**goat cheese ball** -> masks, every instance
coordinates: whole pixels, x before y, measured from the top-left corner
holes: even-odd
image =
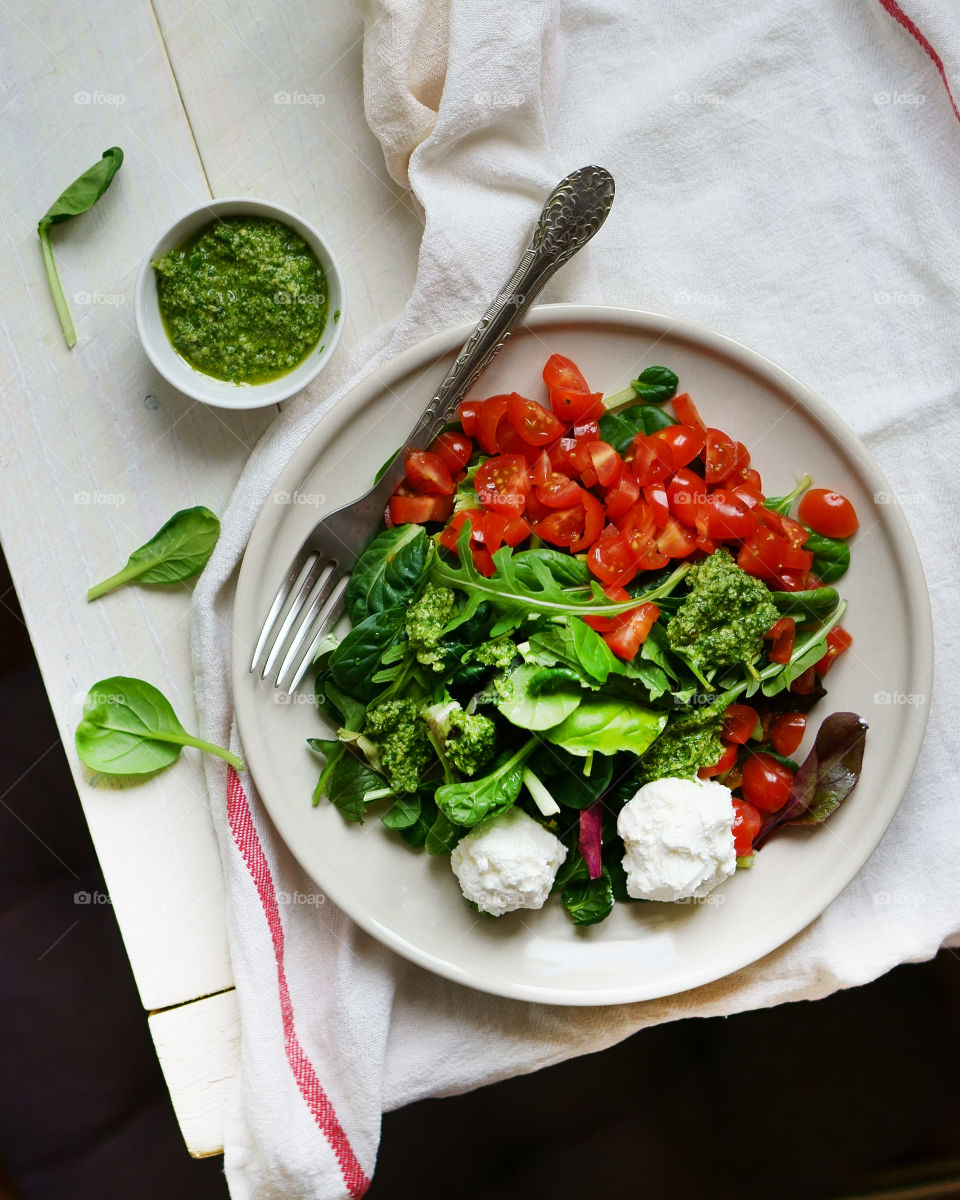
[[[464,896],[475,903],[481,910],[496,916],[520,909],[540,909],[545,902],[567,852],[561,841],[519,807],[512,807],[505,812],[482,821],[456,845],[451,855],[451,865]]]
[[[716,781],[663,778],[646,783],[623,808],[618,816],[618,831],[625,845],[623,866],[627,876],[627,892],[633,898],[669,902],[704,897],[736,870],[736,857],[732,827],[734,812],[731,790]]]

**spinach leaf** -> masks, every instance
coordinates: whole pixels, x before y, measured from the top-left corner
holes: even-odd
[[[835,610],[839,602],[839,596],[836,590],[831,587],[820,588],[794,592],[779,591],[771,592],[771,598],[782,616],[792,616],[799,621],[823,620]]]
[[[639,432],[650,434],[677,423],[667,413],[651,404],[632,405],[617,412],[606,412],[599,422],[599,436],[621,454],[625,453]]]
[[[363,824],[366,805],[382,797],[388,791],[382,778],[347,750],[337,758],[326,781],[324,793],[347,820]]]
[[[641,399],[650,403],[660,404],[670,400],[676,393],[679,381],[677,375],[669,368],[662,366],[651,366],[644,369],[631,384],[632,388]]]
[[[605,867],[602,873],[597,879],[578,879],[568,883],[561,893],[561,901],[569,914],[574,925],[580,927],[592,925],[602,921],[608,917],[614,906],[614,896],[611,878]]]
[[[357,732],[362,728],[366,710],[366,705],[342,690],[327,676],[321,685],[318,677],[317,691],[322,690],[326,704],[325,710],[329,716],[331,705],[335,714],[332,718],[346,730]]]
[[[343,755],[347,753],[345,745],[337,740],[332,741],[314,738],[306,740],[309,748],[324,758],[325,764],[313,792],[312,803],[315,808],[322,798],[327,795],[333,770]]]
[[[220,523],[215,514],[202,505],[176,512],[150,540],[133,552],[122,570],[88,590],[87,599],[91,601],[112,590],[133,581],[144,584],[167,584],[186,580],[198,574],[207,563],[219,537]]]
[[[345,603],[353,626],[359,625],[366,617],[396,606],[407,604],[417,592],[426,568],[431,544],[422,525],[400,525],[379,534],[359,558],[350,577],[345,594]]]
[[[538,584],[538,577],[532,563],[537,562],[545,566],[556,582],[562,587],[586,586],[590,580],[590,573],[586,562],[570,554],[544,547],[516,552],[513,556],[512,563],[516,579],[528,588],[535,588]]]
[[[404,620],[405,608],[397,606],[372,614],[352,629],[334,651],[329,661],[329,672],[336,685],[359,699],[370,700],[381,690],[374,678],[378,671],[382,656],[399,635]]]
[[[510,807],[519,796],[522,784],[523,763],[536,746],[536,741],[532,739],[514,753],[505,752],[498,757],[492,770],[485,776],[458,783],[446,784],[438,788],[434,798],[438,809],[456,825],[469,829],[487,816]]]
[[[381,816],[380,820],[386,827],[397,830],[407,829],[416,824],[421,814],[421,801],[418,793],[406,793],[397,797],[397,798],[389,809]]]
[[[497,707],[503,716],[513,724],[525,729],[541,731],[557,725],[573,712],[581,702],[582,690],[577,681],[563,686],[541,690],[534,683],[545,670],[540,664],[526,663],[512,671],[504,680],[504,695],[497,700]]]
[[[584,757],[594,752],[604,755],[612,755],[624,749],[640,756],[650,746],[666,725],[667,715],[622,699],[588,695],[573,712],[561,722],[545,731],[544,737],[575,756]]]
[[[589,775],[584,775],[582,758],[578,758],[559,747],[543,742],[530,761],[530,766],[558,804],[575,809],[589,808],[609,787],[613,772],[613,761],[611,757],[602,755],[593,759]]]
[[[811,551],[814,556],[811,569],[823,583],[831,583],[842,577],[850,566],[850,550],[846,541],[821,535],[809,530],[809,536],[803,546],[804,550]]]
[[[778,825],[785,823],[807,825],[820,825],[831,816],[855,788],[860,776],[868,724],[860,717],[852,712],[837,712],[824,719],[817,734],[813,748],[794,777],[790,799],[781,810],[767,816],[754,842],[755,850],[759,848]]]
[[[532,634],[529,640],[530,650],[527,657],[545,666],[563,663],[581,671],[589,679],[601,684],[605,683],[610,673],[618,670],[618,660],[601,636],[579,618],[570,618],[566,621],[553,625],[542,631]]]
[[[107,189],[123,161],[123,151],[117,146],[104,151],[101,159],[86,171],[63,192],[38,222],[38,231],[47,278],[68,349],[76,344],[76,333],[55,265],[50,240],[50,230],[53,225],[61,223],[85,212],[94,206]]]
[[[239,771],[244,769],[242,760],[227,750],[188,734],[179,721],[170,703],[156,687],[142,680],[129,677],[110,677],[94,685],[85,698],[83,716],[74,735],[80,761],[93,770],[113,775],[134,775],[151,773],[169,766],[177,759],[184,745],[214,754]]]
[[[420,849],[424,847],[430,830],[437,816],[437,809],[431,796],[423,792],[420,796],[420,807],[419,814],[414,822],[410,825],[396,830],[403,841],[413,848]]]
[[[807,490],[813,482],[812,476],[805,475],[790,493],[777,497],[768,497],[764,502],[764,507],[781,515],[789,515],[793,502]]]
[[[436,856],[450,854],[464,833],[464,829],[450,821],[444,813],[440,812],[428,831],[424,847],[427,853]]]

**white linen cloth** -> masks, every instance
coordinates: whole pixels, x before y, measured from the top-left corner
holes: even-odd
[[[238,747],[229,690],[229,629],[235,571],[254,520],[279,471],[311,426],[363,372],[430,333],[478,314],[519,252],[547,191],[566,171],[593,161],[611,169],[619,199],[596,242],[557,277],[549,298],[631,305],[697,319],[760,350],[826,395],[863,438],[901,497],[924,559],[938,632],[938,671],[929,734],[914,781],[891,829],[862,872],[818,920],[781,949],[735,975],[676,997],[616,1008],[566,1009],[492,998],[434,977],[383,949],[330,904],[277,907],[273,893],[314,890],[273,830],[249,778],[228,782],[218,759],[205,764],[229,893],[231,950],[242,1019],[242,1067],[225,1128],[226,1170],[234,1200],[325,1200],[362,1193],[375,1167],[381,1112],[429,1095],[451,1094],[604,1047],[652,1023],[814,998],[871,980],[901,961],[927,959],[960,930],[960,828],[954,804],[958,692],[956,456],[960,449],[956,341],[960,320],[960,117],[949,93],[960,96],[960,35],[948,0],[781,0],[732,7],[726,0],[672,0],[653,6],[626,0],[420,0],[365,0],[365,103],[392,175],[411,188],[426,217],[416,288],[395,329],[373,337],[366,361],[340,364],[289,406],[255,450],[223,521],[221,542],[195,593],[195,659],[204,736]]]

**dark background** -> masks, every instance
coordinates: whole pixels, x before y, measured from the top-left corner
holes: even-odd
[[[478,1200],[546,1200],[623,1194],[654,1199],[827,1200],[863,1195],[898,1200],[960,1194],[960,958],[946,950],[930,963],[901,967],[873,984],[814,1003],[792,1004],[723,1019],[687,1020],[644,1031],[611,1050],[453,1099],[423,1102],[385,1117],[380,1158],[370,1200],[442,1196]],[[5,566],[0,557],[0,1093],[0,1200],[225,1200],[221,1159],[190,1160],[175,1121],[110,905],[77,905],[75,892],[107,894]]]

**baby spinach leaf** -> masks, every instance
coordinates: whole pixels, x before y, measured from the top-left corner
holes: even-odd
[[[583,775],[583,759],[575,757],[557,746],[543,742],[530,761],[530,766],[558,804],[579,810],[590,807],[610,786],[613,773],[613,757],[603,755],[594,758],[589,775]]]
[[[352,572],[345,594],[345,602],[351,621],[355,626],[372,614],[410,601],[418,590],[427,565],[431,545],[423,527],[415,525],[400,525],[379,534],[361,555]]]
[[[115,775],[135,775],[151,773],[169,766],[176,760],[185,745],[214,754],[239,771],[244,770],[242,760],[227,750],[188,734],[179,721],[170,703],[156,687],[142,680],[129,677],[110,677],[94,685],[85,699],[83,715],[75,734],[76,748],[81,761],[92,770]]]
[[[446,784],[438,788],[435,794],[436,806],[456,825],[470,829],[486,816],[510,807],[519,796],[522,784],[523,763],[536,746],[536,741],[532,739],[514,753],[505,752],[496,760],[493,770],[483,777],[458,783]]]
[[[599,436],[621,454],[625,453],[638,433],[650,434],[677,423],[667,413],[651,404],[632,405],[617,412],[606,412],[599,421]]]
[[[366,710],[366,705],[339,688],[328,675],[323,681],[321,686],[318,676],[318,690],[322,687],[323,694],[329,706],[332,706],[336,713],[335,721],[346,730],[357,732],[362,728]]]
[[[649,403],[659,404],[670,400],[676,393],[679,381],[677,375],[667,367],[654,365],[644,369],[631,384],[632,388],[641,399]]]
[[[50,239],[50,230],[53,225],[61,223],[85,212],[94,206],[107,189],[123,161],[123,151],[118,147],[112,147],[104,152],[100,160],[87,170],[62,193],[38,222],[38,231],[47,278],[68,349],[76,344],[76,333],[55,265]]]
[[[764,502],[764,507],[781,515],[789,515],[793,502],[809,488],[813,481],[811,476],[805,475],[790,493],[777,497],[768,497]]]
[[[846,541],[821,535],[811,531],[802,549],[812,552],[814,556],[811,569],[823,583],[831,583],[842,577],[850,566],[850,550]]]
[[[502,715],[513,724],[525,729],[541,731],[557,725],[573,712],[581,702],[583,692],[578,682],[567,683],[563,686],[540,689],[533,682],[545,671],[541,665],[534,663],[525,663],[511,672],[504,681],[505,694],[497,702],[497,706]]]
[[[379,776],[347,750],[336,760],[324,786],[324,793],[347,820],[363,824],[366,805],[384,796],[384,782]],[[369,793],[375,794],[367,799]]]
[[[370,700],[381,690],[379,684],[374,682],[383,654],[399,635],[403,622],[405,608],[397,606],[372,614],[352,629],[334,651],[329,661],[329,672],[336,685],[359,699]]]
[[[444,813],[440,812],[428,831],[424,847],[427,853],[435,856],[444,855],[449,855],[464,834],[464,829],[450,821]]]
[[[619,698],[611,699],[600,696],[587,695],[577,708],[560,723],[546,730],[544,736],[550,741],[576,756],[583,757],[594,752],[609,756],[625,749],[640,756],[653,742],[666,725],[667,715]]]
[[[544,547],[521,551],[514,553],[512,563],[516,579],[528,588],[537,587],[539,578],[532,565],[534,561],[545,566],[556,582],[562,587],[586,586],[590,580],[590,573],[586,562],[570,554]]]
[[[112,590],[131,582],[154,585],[179,582],[197,575],[207,563],[219,537],[220,523],[216,515],[202,505],[176,512],[150,540],[133,552],[122,570],[88,590],[87,599],[91,601]]]
[[[421,814],[421,802],[418,793],[406,793],[397,797],[389,809],[379,818],[386,827],[397,830],[406,829],[416,824]]]
[[[610,673],[618,669],[618,660],[604,640],[579,618],[571,618],[562,623],[555,624],[529,637],[530,653],[528,657],[544,665],[563,663],[581,670],[589,679],[601,684],[605,683]]]
[[[800,622],[818,620],[822,620],[834,612],[839,602],[839,596],[836,590],[830,586],[796,592],[776,591],[771,593],[771,597],[782,616],[792,616]]]
[[[312,797],[312,803],[315,808],[322,798],[327,795],[333,771],[340,759],[347,751],[343,743],[335,740],[326,740],[315,738],[309,738],[306,743],[310,749],[324,758],[325,763],[314,789]]]
[[[614,905],[614,897],[611,878],[605,867],[602,873],[597,879],[578,879],[568,884],[561,893],[561,902],[569,914],[575,927],[583,927],[598,923],[609,917]]]

